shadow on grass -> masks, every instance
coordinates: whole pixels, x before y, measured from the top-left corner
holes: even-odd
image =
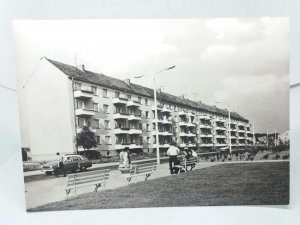
[[[284,205],[289,204],[289,162],[267,162],[265,163],[237,164],[227,164],[211,167],[171,176],[156,179],[138,183],[112,190],[108,190],[95,193],[91,193],[79,196],[70,200],[51,203],[28,210],[29,212],[40,211],[89,209],[118,208],[163,207],[196,206],[231,205]]]

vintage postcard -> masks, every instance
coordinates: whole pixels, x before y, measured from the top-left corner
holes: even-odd
[[[27,208],[29,212],[60,210],[123,208],[248,205],[289,205],[289,19],[285,17],[251,18],[155,19],[125,19],[29,21],[21,20],[13,22],[17,64],[18,97],[19,101],[24,179]]]

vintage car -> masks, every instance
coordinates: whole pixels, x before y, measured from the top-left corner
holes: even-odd
[[[92,164],[88,159],[83,156],[79,155],[65,155],[63,156],[62,157],[62,161],[64,166],[64,170],[67,172],[69,171],[74,172],[78,170],[82,171],[92,166]],[[58,166],[58,162],[57,161],[53,161],[43,165],[42,164],[41,171],[44,173],[48,175],[54,174]]]

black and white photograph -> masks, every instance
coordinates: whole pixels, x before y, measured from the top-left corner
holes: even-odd
[[[16,60],[17,92],[19,111],[22,160],[27,212],[75,210],[169,207],[214,206],[289,205],[290,199],[289,49],[289,17],[217,17],[213,18],[158,19],[105,19],[83,20],[14,20],[13,27]]]

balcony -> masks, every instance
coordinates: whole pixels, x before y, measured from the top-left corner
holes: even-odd
[[[200,137],[203,138],[212,138],[214,136],[211,134],[200,134]]]
[[[187,134],[188,137],[196,137],[196,134],[190,132],[190,133]]]
[[[156,123],[156,120],[157,122],[158,123],[163,123],[163,120],[162,119],[158,119],[158,121],[157,119],[153,119],[152,122],[152,123]]]
[[[124,147],[128,147],[129,149],[130,144],[128,143],[118,143],[120,144],[116,144],[115,147],[116,150],[120,150],[126,148]]]
[[[138,135],[142,134],[142,130],[141,129],[131,128],[130,127],[129,134],[132,135]]]
[[[215,121],[221,123],[225,123],[227,121],[225,119],[217,118],[215,118]]]
[[[243,143],[239,143],[238,146],[245,146],[247,144]]]
[[[91,116],[95,116],[95,110],[93,109],[83,108],[79,108],[81,109],[76,109],[75,111],[75,115],[78,116],[86,117]]]
[[[165,136],[173,136],[173,133],[168,131],[164,131],[163,134]]]
[[[198,146],[194,143],[190,143],[189,142],[188,147],[195,147]]]
[[[158,147],[161,148],[169,148],[170,146],[170,144],[165,144],[162,143],[158,144]],[[152,147],[155,148],[157,147],[157,144],[153,144]]]
[[[213,147],[213,143],[202,143],[201,142],[200,147]]]
[[[84,130],[80,127],[79,127],[76,129],[77,133],[83,132],[81,131]],[[93,131],[91,132],[96,133],[96,129],[95,128],[91,128],[90,126],[90,131]]]
[[[246,139],[245,137],[239,136],[238,138],[239,140]]]
[[[155,129],[152,133],[154,137],[155,136],[157,132],[158,134],[159,135],[163,136],[165,134],[163,133],[165,132],[161,131],[156,132]]]
[[[230,139],[237,139],[237,137],[235,136],[230,136]]]
[[[169,109],[165,107],[163,107],[161,111],[164,113],[170,113],[173,112]]]
[[[197,126],[193,123],[190,122],[186,124],[188,125],[186,126],[190,127],[194,127]]]
[[[172,124],[172,120],[170,119],[168,119],[164,118],[162,122],[163,124],[167,124],[171,125]]]
[[[187,112],[181,111],[178,112],[179,116],[187,116]]]
[[[125,113],[115,113],[113,116],[113,117],[115,120],[120,119],[128,119],[129,118],[129,114]]]
[[[116,135],[119,134],[129,134],[130,128],[116,128],[115,127],[114,132]]]
[[[198,127],[205,129],[212,129],[211,125],[205,124],[200,124],[200,126]]]
[[[157,111],[162,111],[163,107],[161,105],[157,105]],[[151,108],[154,112],[155,110],[155,106],[152,106]]]
[[[188,135],[188,133],[182,132],[180,132],[179,135],[181,137],[187,137]]]
[[[188,123],[186,122],[179,122],[179,126],[187,126]]]
[[[215,137],[218,139],[225,139],[226,137],[226,135],[216,135]]]
[[[112,100],[113,104],[119,105],[117,104],[122,105],[126,105],[128,101],[128,99],[127,98],[123,98],[119,97],[120,98],[115,98]]]
[[[179,145],[182,149],[183,148],[187,147],[187,144],[186,143],[182,143]]]
[[[226,127],[222,127],[219,126],[215,127],[215,130],[222,130],[226,131],[228,129]]]
[[[130,144],[129,147],[129,149],[138,149],[142,148],[142,145],[138,144]]]
[[[194,113],[190,112],[189,113],[188,111],[187,116],[192,117],[196,116],[195,115]]]
[[[77,90],[75,91],[74,92],[74,98],[81,99],[91,99],[93,97],[93,93],[92,91],[84,90]]]
[[[245,130],[239,130],[238,133],[245,133]]]
[[[226,147],[227,145],[227,143],[216,143],[216,145],[214,146],[219,147]]]
[[[128,118],[129,121],[141,121],[141,116],[139,115],[129,115]]]
[[[127,102],[127,107],[140,107],[141,105],[141,103],[137,101],[131,101],[133,100]]]
[[[211,120],[211,118],[209,116],[205,115],[200,115],[199,118],[201,120]]]

